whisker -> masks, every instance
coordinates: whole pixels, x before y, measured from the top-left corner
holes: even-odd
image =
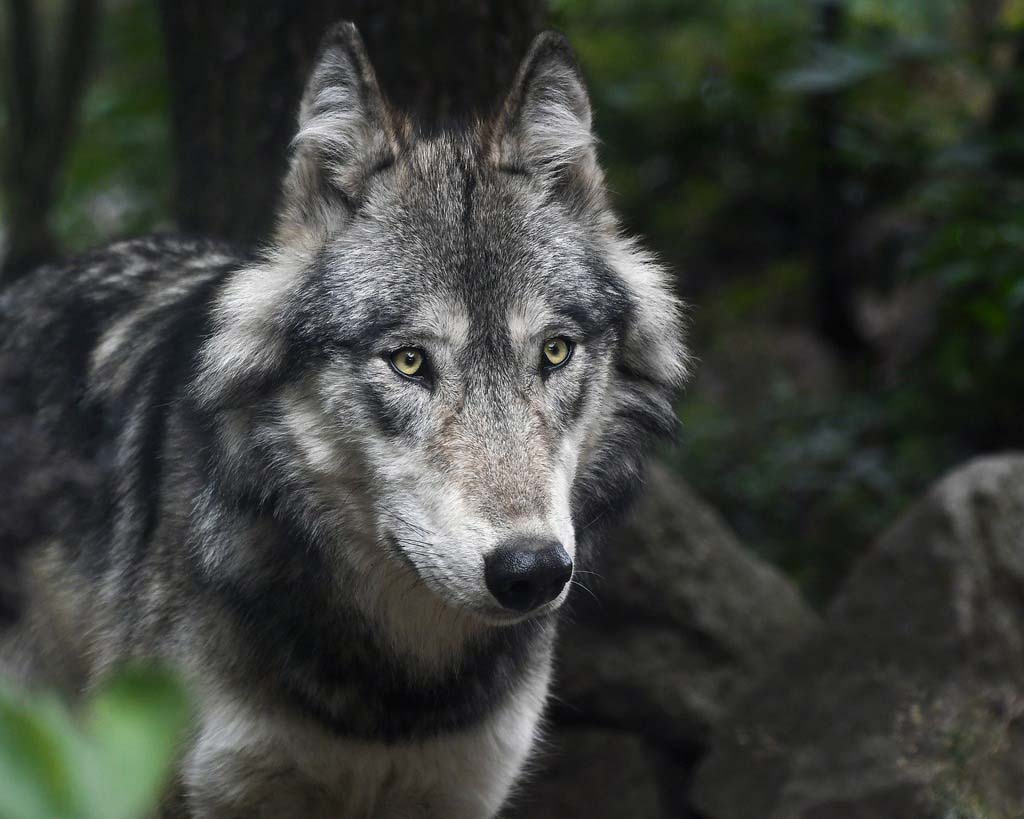
[[[581,588],[589,594],[599,606],[603,609],[603,603],[599,597],[589,588],[581,582],[574,580],[570,580],[570,584],[575,587]]]

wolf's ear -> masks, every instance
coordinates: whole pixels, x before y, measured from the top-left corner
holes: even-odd
[[[339,208],[352,208],[360,196],[362,183],[375,167],[393,157],[397,142],[394,123],[359,34],[354,24],[344,21],[331,28],[323,40],[300,104],[298,131],[294,139],[291,166],[285,185],[284,228],[294,225],[309,228],[327,227],[338,218]]]
[[[590,101],[578,63],[567,38],[555,32],[544,32],[536,37],[518,70],[514,83],[498,117],[496,146],[499,164],[528,172],[547,182],[569,187],[577,195],[602,186],[602,177],[597,164]]]

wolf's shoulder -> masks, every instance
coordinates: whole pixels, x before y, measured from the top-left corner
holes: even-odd
[[[159,235],[113,243],[62,262],[41,267],[0,292],[0,368],[6,384],[16,375],[37,412],[43,405],[73,407],[85,393],[101,401],[120,397],[126,385],[143,383],[144,377],[178,355],[202,333],[202,322],[222,280],[246,261],[246,256],[231,246],[213,241],[169,235]]]
[[[149,298],[161,298],[162,290],[179,288],[189,281],[238,266],[245,260],[245,254],[225,243],[166,234],[119,241],[37,269],[0,292],[0,317],[15,321],[20,317],[37,322],[42,316],[79,311],[91,307],[113,311],[122,306],[135,306]]]
[[[173,312],[176,307],[210,282],[218,280],[244,263],[247,256],[231,246],[220,242],[169,235],[155,235],[110,244],[60,262],[43,266],[0,291],[0,349],[45,351],[65,339],[79,348],[90,346],[111,324],[131,314],[152,319]]]

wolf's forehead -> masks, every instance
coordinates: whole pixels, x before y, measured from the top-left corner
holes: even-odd
[[[391,229],[407,238],[402,247],[416,268],[411,274],[422,273],[430,282],[459,289],[471,303],[525,290],[557,289],[568,276],[584,275],[589,236],[563,208],[536,189],[530,179],[482,164],[476,156],[450,152],[437,155],[437,161],[427,166],[420,162],[412,179],[402,179],[401,203],[393,212]]]
[[[469,302],[463,293],[450,290],[422,295],[393,316],[391,324],[378,328],[378,333],[420,339],[432,339],[457,349],[480,345],[504,347],[509,341],[515,347],[525,346],[547,332],[565,332],[578,326],[571,314],[557,302],[535,293],[510,294],[509,298],[494,300],[488,304]]]
[[[563,220],[556,202],[535,184],[528,174],[517,172],[500,164],[469,135],[443,135],[417,144],[398,160],[382,186],[390,205],[398,206],[392,213],[435,231],[432,238],[439,239],[457,236],[464,240],[473,239],[494,245],[506,243],[541,226],[550,229]]]
[[[593,237],[563,208],[537,190],[531,179],[486,164],[470,147],[434,142],[401,160],[379,180],[363,214],[329,251],[325,267],[338,299],[334,304],[367,326],[411,329],[423,334],[432,329],[458,343],[472,336],[480,343],[490,337],[525,341],[545,329],[565,326],[565,316],[579,316],[594,325],[606,324],[624,308],[623,286],[594,248]]]
[[[426,295],[411,306],[406,315],[401,318],[400,329],[411,329],[422,335],[434,336],[455,347],[463,347],[468,343],[472,335],[473,325],[471,313],[461,299],[446,293],[435,293]]]
[[[628,309],[624,285],[598,254],[588,252],[570,236],[530,231],[514,223],[514,218],[489,224],[484,217],[471,226],[460,224],[448,229],[435,223],[431,231],[422,223],[401,226],[394,240],[377,241],[373,253],[362,247],[353,259],[339,259],[337,269],[349,284],[341,290],[352,299],[368,322],[446,338],[460,346],[468,340],[480,343],[510,340],[514,344],[525,343],[544,331],[598,333]]]

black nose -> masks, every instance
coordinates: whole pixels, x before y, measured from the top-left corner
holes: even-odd
[[[572,576],[573,563],[561,544],[553,540],[530,538],[517,538],[503,543],[485,559],[485,579],[488,589],[503,607],[519,612],[528,612],[556,598]]]

